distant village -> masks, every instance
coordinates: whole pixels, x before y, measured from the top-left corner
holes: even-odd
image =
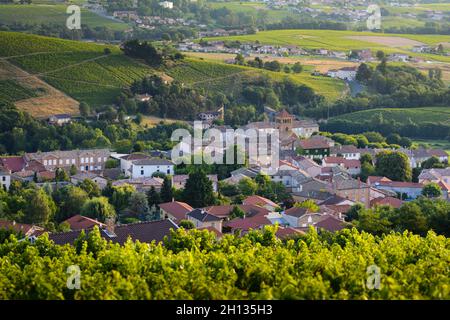
[[[240,204],[211,206],[202,208],[193,208],[189,204],[173,200],[150,208],[160,219],[129,224],[117,224],[113,222],[101,222],[78,214],[65,221],[72,231],[50,234],[50,238],[58,244],[72,243],[83,230],[89,232],[95,225],[102,230],[102,236],[115,242],[124,243],[128,237],[145,242],[160,241],[184,220],[191,221],[196,228],[210,230],[219,238],[228,233],[246,233],[252,229],[256,230],[268,225],[279,225],[277,236],[281,238],[306,233],[312,228],[318,230],[336,231],[346,227],[345,215],[352,206],[359,203],[368,208],[380,205],[389,205],[398,209],[403,203],[421,196],[424,186],[433,181],[441,187],[443,199],[450,200],[450,169],[424,169],[416,182],[393,181],[384,176],[369,176],[366,183],[357,178],[361,171],[360,158],[367,153],[374,156],[384,149],[357,148],[351,145],[340,145],[319,133],[318,122],[306,119],[300,119],[284,110],[278,112],[266,108],[267,121],[249,123],[241,129],[255,129],[265,131],[279,130],[279,163],[268,174],[271,181],[280,182],[291,195],[295,202],[311,201],[318,205],[319,210],[315,211],[302,207],[287,208],[261,196],[248,196]],[[10,188],[12,181],[33,182],[39,187],[50,186],[55,189],[68,184],[77,185],[87,179],[92,181],[101,189],[106,188],[109,182],[113,186],[130,185],[140,192],[147,192],[153,188],[158,192],[163,186],[163,176],[170,177],[173,189],[183,189],[190,176],[176,173],[178,168],[171,159],[168,150],[126,154],[120,154],[107,149],[61,151],[28,153],[22,155],[0,157],[0,184],[6,191]],[[237,186],[242,179],[253,179],[261,172],[267,173],[260,164],[252,164],[231,172],[231,176],[220,181],[216,174],[208,175],[215,193],[219,191],[219,182]],[[411,168],[419,167],[425,160],[435,157],[448,164],[448,153],[439,149],[399,149],[408,156]],[[42,227],[1,220],[0,226],[16,229],[32,239],[46,232]],[[214,125],[214,120],[223,117],[223,109],[209,113],[198,114],[208,127],[215,127],[226,135],[226,126]],[[69,176],[68,181],[57,181],[57,170],[64,170]],[[232,216],[235,206],[244,212],[244,217]]]

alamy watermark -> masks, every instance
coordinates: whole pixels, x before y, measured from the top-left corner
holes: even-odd
[[[81,8],[77,5],[71,5],[67,7],[66,12],[66,13],[70,15],[66,20],[66,27],[70,30],[80,30],[81,28]]]
[[[66,282],[67,288],[71,290],[79,290],[81,287],[81,274],[80,267],[77,265],[72,265],[67,268],[66,274],[70,274],[69,275]]]
[[[373,4],[368,6],[367,11],[370,15],[368,19],[367,20],[367,28],[370,30],[377,30],[381,29],[381,10],[379,6]]]
[[[372,290],[377,289],[375,290],[379,290],[381,286],[381,269],[376,265],[370,265],[369,267],[368,265],[366,272],[368,276],[366,281],[366,285],[368,289]]]

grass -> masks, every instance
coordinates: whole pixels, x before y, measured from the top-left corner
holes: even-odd
[[[154,70],[123,55],[117,47],[110,46],[111,54],[105,56],[103,51],[105,46],[96,44],[72,41],[18,33],[0,32],[0,57],[6,57],[8,61],[37,76],[77,100],[86,102],[94,106],[113,103],[123,88],[128,86],[134,81],[154,72]]]
[[[375,109],[367,110],[346,114],[331,118],[332,119],[344,119],[356,122],[361,121],[369,120],[376,115],[381,113],[385,120],[394,120],[400,123],[407,123],[411,119],[418,124],[426,122],[435,122],[450,123],[450,108],[446,107],[425,107],[421,108],[393,108]]]
[[[410,52],[410,46],[398,48],[390,47],[386,45],[348,38],[354,36],[396,37],[418,41],[430,45],[435,45],[442,42],[450,42],[450,35],[420,35],[398,34],[387,34],[368,32],[345,31],[327,30],[271,30],[259,32],[251,35],[233,36],[208,38],[211,40],[238,40],[242,42],[254,42],[257,40],[262,43],[276,45],[295,45],[307,49],[325,49],[339,51],[348,51],[354,49],[363,49],[382,50],[387,53],[400,52],[406,53],[412,56],[421,56],[431,60],[450,62],[450,57],[446,56],[428,55]]]
[[[413,146],[417,147],[422,146],[426,148],[441,149],[445,150],[446,152],[450,154],[450,141],[444,140],[438,140],[418,139],[414,139],[413,142]]]
[[[4,24],[22,23],[31,24],[29,25],[48,23],[54,23],[65,27],[66,20],[70,16],[66,12],[68,5],[58,4],[39,4],[21,5],[9,4],[7,5],[0,5],[0,22]],[[81,8],[81,23],[87,25],[92,28],[97,27],[107,27],[113,30],[121,31],[129,28],[129,26],[125,23],[105,18],[98,15],[86,9]]]

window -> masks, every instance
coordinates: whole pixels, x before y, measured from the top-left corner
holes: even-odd
[[[90,159],[91,164],[92,163],[94,162],[93,157],[90,158]]]
[[[98,157],[98,162],[102,162],[102,158],[100,157]]]
[[[107,161],[107,157],[104,157],[103,160],[105,163]]]
[[[44,160],[44,166],[48,165],[47,164],[47,160]]]
[[[68,159],[66,159],[66,165],[70,164],[70,160]]]
[[[72,164],[75,164],[75,159],[72,159]]]
[[[2,178],[3,181],[6,181],[6,177],[4,175]]]
[[[167,174],[170,174],[171,173],[170,170],[171,169],[167,169]]]
[[[141,170],[141,175],[144,175],[144,170]]]
[[[85,158],[81,157],[80,162],[83,163],[84,163],[84,159]]]
[[[63,164],[63,160],[61,158],[59,161],[60,166],[61,165]]]
[[[85,170],[88,171],[89,169],[89,167],[87,166],[85,166]]]

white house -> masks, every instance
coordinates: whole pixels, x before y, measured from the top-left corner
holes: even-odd
[[[164,8],[169,9],[173,9],[173,2],[165,1],[161,2],[158,4]]]
[[[333,156],[339,156],[345,158],[343,159],[352,160],[359,160],[361,156],[361,154],[358,148],[352,145],[342,145],[331,147],[330,151],[330,155]]]
[[[11,173],[5,169],[4,169],[0,167],[0,187],[5,189],[8,190],[10,186],[11,182]]]
[[[155,173],[162,173],[168,175],[174,175],[174,163],[170,160],[158,158],[151,158],[149,159],[134,160],[129,171],[130,174],[133,179],[144,177],[151,177]]]
[[[62,125],[67,124],[71,122],[71,115],[67,114],[57,114],[50,116],[48,120],[49,124],[60,125]]]
[[[357,71],[357,67],[346,67],[336,70],[337,69],[329,70],[327,74],[327,75],[333,78],[337,78],[343,80],[351,81],[355,80]]]

